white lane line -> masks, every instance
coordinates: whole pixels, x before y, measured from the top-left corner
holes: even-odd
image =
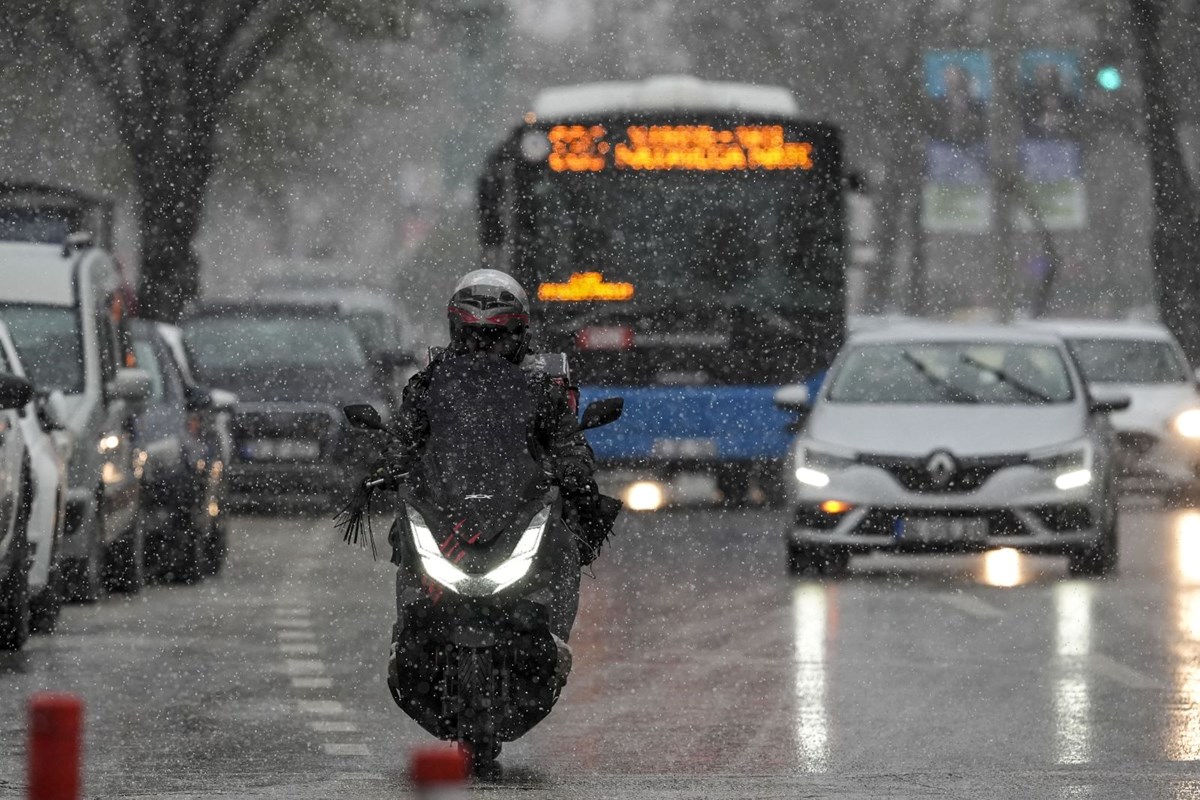
[[[312,700],[310,701],[302,700],[297,702],[300,711],[304,713],[309,713],[317,715],[339,715],[345,713],[345,709],[342,703],[337,701],[325,700]]]
[[[315,655],[319,653],[319,647],[316,643],[306,642],[282,642],[278,644],[278,648],[282,653],[290,655]]]
[[[997,618],[1003,616],[1004,612],[999,608],[973,595],[962,593],[939,593],[934,596],[942,602],[968,615],[978,618]]]
[[[325,689],[332,688],[333,683],[331,678],[296,677],[291,678],[291,686],[295,689]]]
[[[1165,686],[1144,673],[1120,663],[1108,656],[1101,654],[1093,654],[1089,658],[1092,669],[1098,674],[1128,688],[1144,690],[1165,690]]]
[[[358,743],[322,743],[322,749],[326,755],[341,756],[369,756],[370,752],[367,745]]]
[[[308,616],[311,610],[306,606],[278,606],[274,608],[274,616],[285,617]]]
[[[348,721],[330,720],[320,720],[309,722],[310,726],[315,732],[322,733],[354,733],[358,732],[358,726],[354,723]]]
[[[296,618],[298,619],[277,619],[273,620],[273,624],[278,627],[283,628],[299,629],[304,628],[311,628],[313,625],[312,620]]]
[[[284,663],[284,672],[290,675],[307,675],[320,674],[326,671],[325,665],[322,661],[318,660],[287,659]]]
[[[316,636],[314,632],[310,630],[294,630],[286,629],[277,632],[277,638],[281,640],[294,641],[310,641],[315,640]]]

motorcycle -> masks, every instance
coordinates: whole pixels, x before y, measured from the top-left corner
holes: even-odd
[[[397,487],[401,506],[389,534],[397,576],[397,615],[387,683],[395,703],[432,735],[466,745],[477,770],[488,768],[499,755],[500,745],[524,735],[550,713],[570,672],[570,652],[566,645],[579,601],[579,550],[551,471],[526,453],[509,452],[474,441],[469,446],[427,447],[418,476],[411,475]],[[592,402],[582,414],[579,430],[593,429],[618,420],[624,407],[621,397]],[[343,409],[352,426],[391,434],[374,407],[362,404]],[[485,441],[495,425],[491,420],[474,434]],[[513,412],[511,395],[506,395],[505,417]]]

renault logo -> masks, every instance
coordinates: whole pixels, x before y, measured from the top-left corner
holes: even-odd
[[[958,464],[950,453],[943,451],[939,451],[932,454],[926,464],[926,470],[933,485],[938,488],[944,488],[951,482],[958,470]]]

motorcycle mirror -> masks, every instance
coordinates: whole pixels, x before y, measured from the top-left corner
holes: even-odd
[[[609,424],[620,418],[623,410],[623,398],[615,397],[594,401],[588,404],[584,411],[580,425],[580,430],[589,430]]]
[[[385,430],[383,421],[377,409],[372,405],[363,403],[347,405],[343,408],[343,412],[350,424],[355,427],[376,430]]]

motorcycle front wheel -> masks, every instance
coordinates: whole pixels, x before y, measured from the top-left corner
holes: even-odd
[[[460,647],[456,650],[457,739],[468,747],[471,756],[473,769],[477,772],[492,768],[502,748],[496,734],[496,674],[491,649]]]

